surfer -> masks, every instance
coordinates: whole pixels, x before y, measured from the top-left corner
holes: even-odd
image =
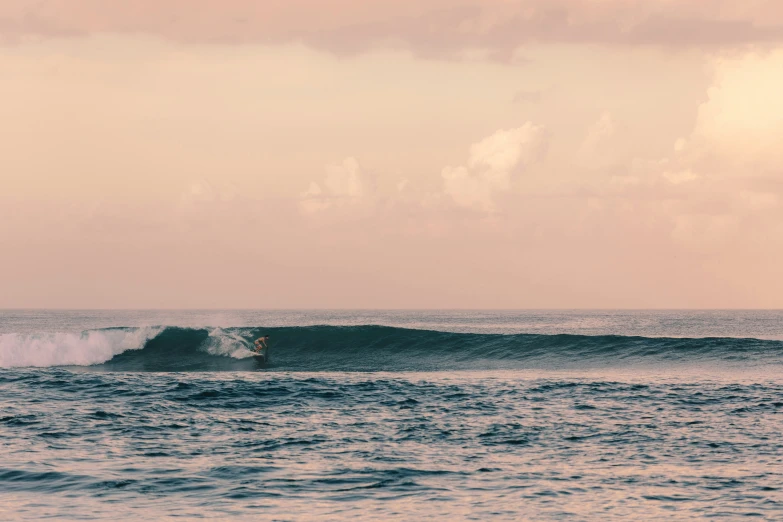
[[[269,336],[265,335],[256,340],[254,343],[255,347],[255,352],[259,354],[264,351],[265,356],[268,351],[268,346]]]

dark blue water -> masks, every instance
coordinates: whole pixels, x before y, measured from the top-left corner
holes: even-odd
[[[783,518],[783,312],[82,312],[0,311],[0,519],[206,518],[299,519],[620,519]],[[272,335],[269,363],[256,360],[246,348],[263,332]]]

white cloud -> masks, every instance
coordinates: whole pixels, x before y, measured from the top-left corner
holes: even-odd
[[[342,163],[327,166],[322,188],[317,182],[311,182],[307,190],[301,195],[300,208],[305,214],[312,214],[332,208],[355,206],[371,203],[372,196],[368,181],[356,159],[348,156]]]
[[[780,222],[781,200],[780,184],[783,159],[783,98],[776,93],[783,92],[783,49],[762,54],[752,53],[719,58],[713,62],[715,76],[713,85],[707,90],[707,100],[698,107],[693,131],[673,141],[672,157],[648,160],[642,159],[603,164],[605,177],[590,176],[585,184],[593,183],[593,194],[601,195],[607,208],[615,208],[619,197],[636,201],[640,220],[647,219],[652,223],[666,223],[672,242],[696,251],[717,252],[754,234],[760,237],[773,235],[770,231]],[[582,157],[596,158],[595,151],[618,149],[616,141],[624,138],[606,112],[589,130],[580,150]],[[589,162],[580,166],[591,167]]]
[[[311,182],[308,190],[303,193],[300,203],[300,207],[302,211],[308,214],[316,213],[328,209],[332,202],[327,198],[323,197],[323,191],[317,183]]]
[[[452,198],[458,206],[489,212],[495,211],[494,194],[509,190],[514,176],[527,166],[541,159],[545,153],[547,144],[547,136],[542,128],[528,122],[519,128],[498,131],[470,147],[468,166],[446,167],[441,172],[444,183],[444,193]]]
[[[759,169],[777,170],[783,161],[783,149],[780,145],[783,140],[783,99],[780,95],[783,90],[783,49],[769,53],[761,54],[751,53],[741,57],[719,59],[714,62],[716,81],[708,91],[708,100],[699,107],[695,130],[686,145],[682,144],[680,149],[690,149],[691,154],[706,157],[715,156],[725,168],[723,174],[731,177],[756,176]]]
[[[491,180],[485,178],[479,175],[475,175],[469,171],[465,166],[455,168],[451,167],[445,167],[441,174],[444,180],[444,192],[451,197],[458,206],[470,208],[474,208],[486,211],[490,211],[494,210],[494,205],[492,194],[495,189]]]
[[[314,182],[311,182],[308,188],[308,190],[303,193],[303,197],[307,198],[308,197],[313,197],[315,198],[320,197],[323,192],[318,184]]]
[[[352,157],[348,157],[340,164],[327,166],[326,171],[327,171],[326,178],[324,183],[328,192],[332,195],[337,197],[358,198],[363,195],[365,188],[361,170],[357,160]]]
[[[687,140],[684,138],[678,138],[674,144],[674,148],[675,152],[680,152],[686,149],[687,145]]]
[[[605,112],[587,130],[586,136],[577,153],[577,158],[583,166],[590,168],[596,168],[605,166],[613,160],[613,152],[612,141],[616,134],[616,123],[610,112]]]

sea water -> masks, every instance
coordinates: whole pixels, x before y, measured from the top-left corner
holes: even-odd
[[[0,520],[59,518],[72,520],[181,518],[298,520],[325,519],[569,520],[742,518],[783,519],[783,313],[746,311],[557,311],[0,311]],[[260,334],[271,335],[269,363],[259,362],[248,349]]]

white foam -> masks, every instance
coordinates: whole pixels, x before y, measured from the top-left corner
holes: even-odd
[[[103,363],[115,356],[128,350],[135,350],[143,348],[147,341],[155,337],[163,330],[159,327],[135,328],[85,331],[81,333],[68,333],[4,334],[0,335],[0,368],[23,367],[42,367],[76,365],[85,366]]]
[[[249,357],[253,355],[248,346],[248,342],[238,334],[226,331],[221,328],[216,328],[209,331],[209,336],[202,344],[201,348],[211,355],[232,357],[238,359]]]

